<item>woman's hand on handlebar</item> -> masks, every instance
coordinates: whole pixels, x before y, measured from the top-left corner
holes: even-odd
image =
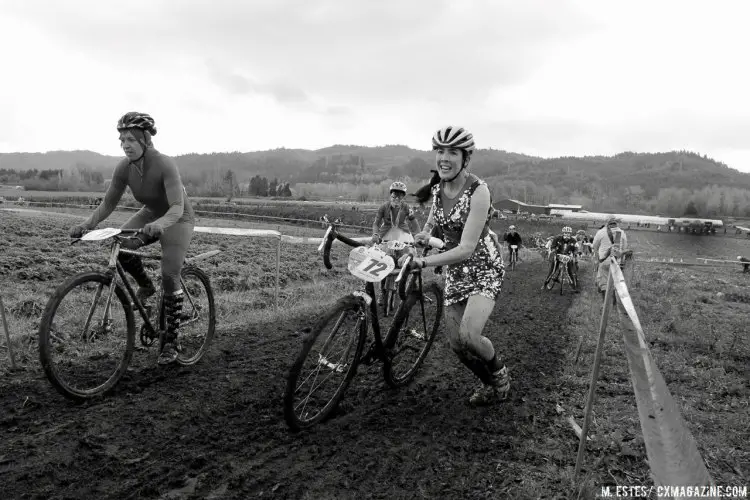
[[[418,233],[414,236],[414,240],[416,245],[424,246],[428,245],[429,240],[431,236],[429,233],[423,231]]]

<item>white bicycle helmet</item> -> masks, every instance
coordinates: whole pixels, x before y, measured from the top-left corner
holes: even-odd
[[[462,127],[457,127],[449,126],[440,129],[433,134],[432,143],[432,149],[435,150],[441,148],[453,148],[465,150],[467,156],[471,155],[475,148],[473,135]]]
[[[407,191],[407,187],[405,183],[398,181],[396,181],[391,184],[389,191],[390,192],[396,191],[403,192],[405,196]]]
[[[571,235],[572,233],[572,228],[568,226],[566,226],[562,228],[562,234],[566,234]]]

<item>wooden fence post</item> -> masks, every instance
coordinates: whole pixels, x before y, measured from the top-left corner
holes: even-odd
[[[0,294],[0,314],[2,317],[3,328],[4,328],[7,346],[9,354],[11,369],[15,370],[16,368],[13,350],[8,326],[5,313],[5,308],[2,300],[2,296]]]

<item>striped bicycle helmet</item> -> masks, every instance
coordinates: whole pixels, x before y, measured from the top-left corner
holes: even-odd
[[[448,126],[436,131],[432,139],[432,149],[435,150],[441,148],[454,148],[464,150],[467,156],[472,154],[475,148],[473,135],[462,127],[458,127]]]
[[[568,226],[566,226],[562,228],[562,234],[566,234],[571,235],[572,233],[572,228]]]
[[[134,112],[128,112],[119,119],[117,125],[117,130],[120,131],[132,128],[140,129],[150,133],[153,137],[157,132],[154,119],[148,113]]]

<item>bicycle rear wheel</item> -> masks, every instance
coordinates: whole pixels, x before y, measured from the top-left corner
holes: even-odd
[[[347,296],[338,301],[313,328],[304,340],[302,349],[289,372],[284,399],[284,414],[287,424],[294,432],[311,427],[327,418],[337,407],[356,372],[357,362],[361,355],[366,338],[367,322],[362,298]]]
[[[556,267],[548,278],[545,284],[547,290],[551,290],[554,288],[556,280],[559,280],[560,276],[560,271],[559,266],[556,266]]]
[[[48,301],[39,326],[40,361],[48,379],[59,392],[70,399],[80,401],[103,395],[110,391],[124,374],[131,359],[134,347],[135,323],[129,298],[120,283],[112,290],[113,276],[98,272],[89,272],[72,277],[59,286]]]
[[[178,340],[180,346],[177,361],[180,365],[191,365],[197,363],[205,353],[209,346],[215,333],[216,315],[213,292],[208,277],[205,272],[194,266],[184,266],[181,272],[181,283],[184,294],[182,315]]]
[[[417,290],[410,293],[406,300],[398,310],[393,324],[385,340],[385,344],[389,352],[388,360],[384,363],[383,372],[384,378],[387,384],[395,388],[405,385],[411,381],[424,361],[433,343],[439,328],[443,310],[443,292],[436,283],[431,283],[425,287],[422,293]]]

